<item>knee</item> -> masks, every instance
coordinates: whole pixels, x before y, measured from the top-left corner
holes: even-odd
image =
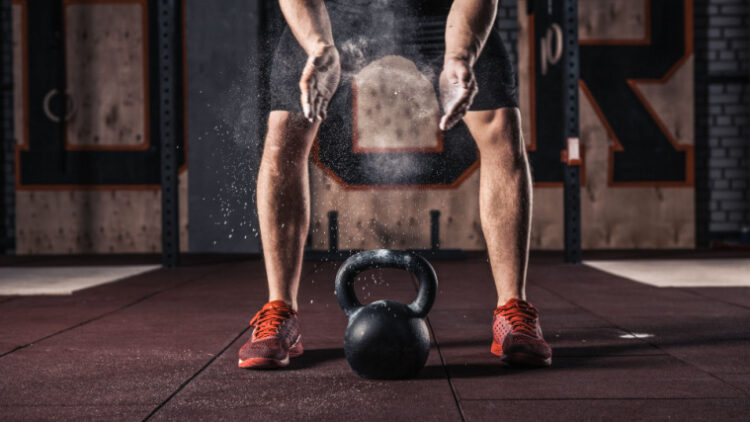
[[[306,163],[317,129],[317,124],[312,124],[301,116],[290,112],[272,111],[269,116],[268,125],[263,154],[264,160],[269,160],[287,165],[302,165]]]
[[[483,162],[497,162],[507,168],[521,168],[526,159],[525,147],[521,133],[520,114],[516,108],[504,108],[485,112],[474,124],[475,128],[472,132]]]

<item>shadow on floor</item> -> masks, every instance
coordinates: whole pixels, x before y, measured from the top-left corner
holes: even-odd
[[[326,348],[322,349],[309,349],[305,350],[302,356],[292,359],[289,368],[293,370],[312,368],[328,361],[345,359],[344,351],[343,348]]]

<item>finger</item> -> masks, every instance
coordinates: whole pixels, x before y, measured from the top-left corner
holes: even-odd
[[[440,130],[449,130],[462,119],[467,112],[471,104],[471,101],[465,101],[453,109],[451,113],[444,115],[440,123]]]
[[[440,121],[439,124],[439,129],[443,131],[447,131],[449,128],[447,125],[447,115],[443,115],[445,116],[442,116]]]
[[[301,101],[304,117],[310,120],[312,116],[314,95],[315,79],[314,67],[311,64],[309,59],[308,62],[303,70],[299,85],[301,93]]]
[[[454,92],[455,100],[449,104],[446,111],[446,115],[450,116],[463,104],[465,103],[470,94],[470,90],[466,88],[456,88]]]
[[[450,116],[446,116],[446,121],[445,125],[447,131],[448,130],[454,127],[461,119],[465,113],[465,109],[460,109],[462,110],[457,110],[455,113]]]
[[[318,93],[314,101],[314,108],[313,119],[316,120],[321,119],[320,113],[321,107],[323,100],[323,96]]]
[[[308,85],[307,96],[307,111],[305,115],[308,121],[312,122],[315,120],[316,110],[315,105],[315,101],[319,94],[316,88],[314,81]]]
[[[327,109],[329,100],[326,98],[324,98],[321,104],[320,111],[320,121],[324,120],[327,116]]]
[[[301,105],[303,112],[304,118],[308,118],[310,107],[308,88],[308,85],[306,81],[300,81],[300,88],[301,94],[300,99]]]

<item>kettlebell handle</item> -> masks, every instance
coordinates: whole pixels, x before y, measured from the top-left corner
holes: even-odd
[[[394,268],[401,269],[411,272],[417,277],[419,285],[416,299],[408,306],[416,318],[425,318],[434,303],[437,290],[437,277],[433,267],[426,259],[416,254],[399,250],[378,249],[361,252],[350,257],[340,266],[335,279],[335,291],[339,304],[348,317],[362,306],[356,296],[354,288],[354,281],[357,275],[366,270],[377,268]]]

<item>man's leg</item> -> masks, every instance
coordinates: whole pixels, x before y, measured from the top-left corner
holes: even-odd
[[[303,116],[285,111],[272,111],[269,116],[268,127],[257,183],[257,200],[261,237],[269,290],[269,301],[282,300],[297,310],[297,293],[300,280],[304,243],[308,233],[310,205],[308,166],[309,153],[320,122],[310,123]]]
[[[480,173],[480,217],[498,297],[498,303],[493,316],[491,353],[499,356],[502,362],[511,365],[550,366],[552,350],[543,338],[537,309],[525,300],[525,287],[531,219],[532,191],[530,170],[520,129],[520,114],[517,108],[502,108],[497,110],[468,112],[464,119],[478,146],[481,160]]]
[[[301,355],[303,351],[299,319],[297,312],[297,292],[299,286],[304,242],[308,231],[309,221],[309,185],[307,165],[309,152],[319,124],[310,122],[301,115],[283,111],[272,111],[269,117],[267,134],[258,177],[257,190],[258,211],[269,290],[269,301],[255,315],[250,323],[254,328],[249,340],[240,348],[238,365],[242,368],[270,368],[287,366],[291,358]]]
[[[488,111],[470,111],[463,118],[477,144],[481,159],[479,196],[480,218],[498,296],[498,306],[504,305],[510,298],[525,299],[525,284],[528,256],[531,216],[532,194],[530,170],[520,127],[520,114],[517,108],[502,108]]]

